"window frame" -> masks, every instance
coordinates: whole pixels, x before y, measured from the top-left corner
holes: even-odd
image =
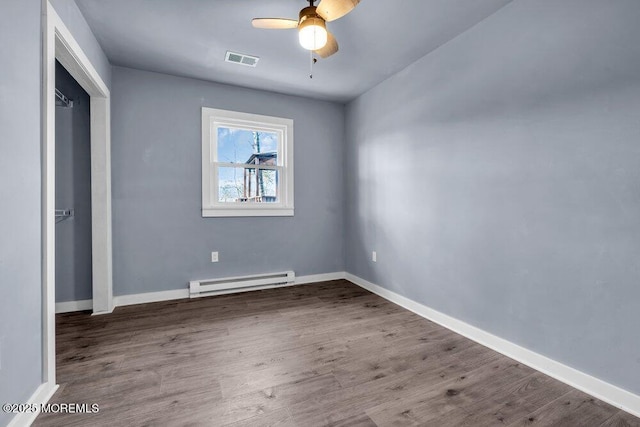
[[[294,216],[294,210],[293,131],[294,124],[292,119],[202,107],[202,217],[287,216]],[[235,163],[219,162],[217,158],[218,132],[219,127],[232,128],[270,132],[280,134],[277,166],[260,165],[248,165]],[[248,169],[278,170],[278,181],[276,192],[279,202],[261,203],[235,202],[220,202],[218,197],[219,185],[219,175],[217,170],[221,167],[240,167]]]

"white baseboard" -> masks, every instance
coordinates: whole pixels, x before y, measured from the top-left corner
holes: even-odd
[[[345,278],[355,284],[444,327],[515,360],[601,400],[619,408],[635,416],[640,417],[640,396],[637,395],[539,354],[452,317],[437,311],[429,307],[349,273],[346,273]]]
[[[88,310],[92,310],[93,306],[93,303],[91,299],[86,300],[82,300],[62,302],[57,302],[55,305],[55,310],[56,314]]]
[[[37,405],[46,404],[53,395],[59,386],[57,384],[43,383],[36,390],[28,401],[27,403]],[[34,422],[39,413],[39,412],[28,413],[24,412],[15,415],[6,427],[28,427]]]
[[[318,274],[314,275],[300,276],[296,277],[295,285],[308,284],[312,283],[330,281],[342,279],[345,279],[346,275],[346,272],[334,272],[332,273]]]
[[[189,298],[189,292],[188,287],[184,289],[182,289],[163,291],[115,296],[113,299],[115,307],[131,305],[165,301],[179,299]]]
[[[114,307],[157,302],[180,299],[189,298],[189,288],[182,289],[115,296],[114,299]],[[334,272],[330,273],[302,276],[296,277],[295,282],[291,284],[281,285],[272,285],[253,288],[248,288],[240,290],[222,291],[216,294],[218,295],[243,292],[255,290],[261,290],[273,288],[306,284],[342,279],[345,279],[346,272]],[[92,307],[92,300],[84,300],[80,301],[73,301],[60,303],[56,303],[56,313],[62,313],[75,311],[90,310]]]

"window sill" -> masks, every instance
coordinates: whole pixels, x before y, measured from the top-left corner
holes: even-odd
[[[278,217],[294,216],[294,208],[216,208],[204,208],[202,211],[202,217]]]

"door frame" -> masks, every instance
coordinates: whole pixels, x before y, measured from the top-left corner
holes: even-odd
[[[59,61],[90,96],[91,180],[92,234],[92,269],[93,315],[113,312],[112,267],[111,175],[110,136],[110,91],[90,61],[48,0],[44,0],[43,11],[43,103],[42,168],[42,240],[43,254],[42,258],[43,292],[43,381],[51,385],[55,384],[55,194],[55,60]]]

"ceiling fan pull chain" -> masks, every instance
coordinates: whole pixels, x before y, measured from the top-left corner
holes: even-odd
[[[313,63],[314,65],[313,51],[309,51],[310,53],[310,79],[313,79]]]

